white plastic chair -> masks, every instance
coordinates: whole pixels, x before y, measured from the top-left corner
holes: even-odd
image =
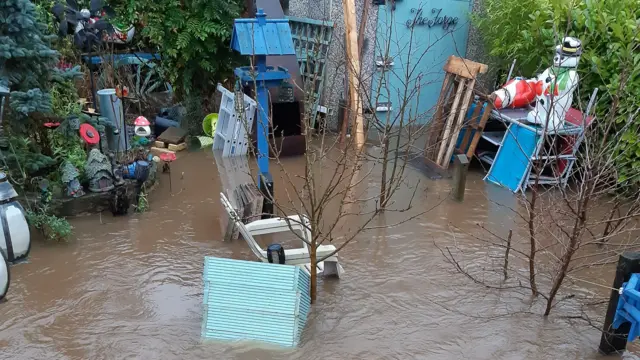
[[[308,243],[311,239],[311,235],[309,219],[305,216],[292,215],[285,218],[276,218],[257,220],[244,225],[244,223],[224,194],[220,192],[220,200],[228,215],[230,220],[239,231],[240,235],[244,238],[254,255],[264,262],[268,262],[267,252],[261,248],[254,238],[257,235],[280,233],[294,231],[299,231],[307,241],[302,241],[304,247],[284,250],[285,256],[285,264],[303,266],[307,272],[311,272]],[[345,272],[339,263],[337,254],[335,254],[336,248],[332,245],[319,245],[316,250],[317,259],[327,258],[323,261],[317,264],[317,270],[318,274],[327,276],[332,275],[339,277]]]

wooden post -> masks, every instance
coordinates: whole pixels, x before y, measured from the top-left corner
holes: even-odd
[[[360,56],[362,56],[363,46],[365,34],[365,30],[367,21],[370,4],[370,1],[365,1],[363,7],[362,17],[359,29],[358,38],[358,52]],[[341,110],[343,113],[343,121],[340,125],[339,134],[339,143],[343,144],[345,139],[348,127],[349,111],[349,96],[346,96],[345,101],[345,107]],[[349,94],[349,83],[348,78],[345,84],[345,95]],[[347,61],[349,58],[347,54]]]
[[[358,45],[358,39],[356,15],[355,0],[343,0],[343,6],[345,26],[346,43],[347,53],[347,63],[350,105],[351,112],[355,117],[355,125],[353,130],[355,133],[355,141],[357,149],[361,149],[365,142],[364,133],[364,129],[362,107],[359,94],[360,86],[358,77],[360,74],[360,59]]]
[[[259,188],[264,197],[262,208],[262,219],[267,219],[275,217],[274,214],[274,186],[272,176],[270,173],[263,173],[259,175]]]
[[[464,196],[466,185],[466,177],[469,164],[469,161],[465,154],[457,154],[454,159],[454,179],[453,196],[455,200],[461,202],[464,200]]]
[[[603,328],[599,350],[601,354],[608,355],[614,353],[622,353],[626,348],[627,338],[630,328],[630,323],[624,323],[617,329],[613,329],[612,325],[618,302],[620,296],[618,290],[624,282],[628,282],[632,273],[640,273],[640,252],[625,252],[619,258],[613,283]]]

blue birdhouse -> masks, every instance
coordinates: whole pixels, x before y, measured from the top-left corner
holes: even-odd
[[[288,19],[267,19],[263,9],[258,9],[255,19],[235,19],[231,43],[231,48],[243,55],[255,57],[255,67],[249,66],[236,68],[233,72],[243,86],[251,86],[255,84],[258,107],[257,143],[258,157],[258,165],[262,178],[271,178],[268,174],[268,157],[269,153],[268,144],[269,126],[268,111],[269,107],[268,100],[268,87],[279,87],[283,80],[290,78],[287,68],[267,66],[267,56],[296,55]],[[263,181],[258,181],[258,184],[263,184]]]

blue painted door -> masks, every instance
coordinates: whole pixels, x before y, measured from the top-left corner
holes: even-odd
[[[465,58],[469,25],[469,14],[471,5],[469,0],[397,0],[392,4],[391,0],[386,0],[386,5],[378,5],[378,17],[375,47],[375,62],[380,63],[386,61],[390,64],[384,73],[379,66],[375,66],[374,74],[372,78],[371,105],[376,110],[379,121],[393,122],[394,126],[399,124],[400,107],[406,103],[404,114],[405,122],[411,116],[413,120],[423,124],[429,121],[434,112],[445,74],[442,69],[450,54]],[[390,104],[391,109],[387,114],[384,110]]]

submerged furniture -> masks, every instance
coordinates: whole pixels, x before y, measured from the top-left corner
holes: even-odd
[[[299,248],[284,250],[284,264],[303,266],[306,271],[311,272],[310,264],[308,243],[311,237],[311,233],[309,229],[309,220],[305,217],[294,215],[283,218],[275,218],[259,220],[244,224],[224,194],[220,192],[220,200],[229,217],[229,221],[234,223],[256,257],[264,262],[269,262],[268,252],[262,249],[256,241],[253,236],[268,234],[283,233],[294,231],[298,231],[308,241],[303,241],[303,247]],[[335,246],[331,245],[319,245],[316,250],[317,259],[322,259],[327,257],[324,261],[317,264],[317,274],[326,276],[335,275],[340,277],[344,271],[338,260]]]
[[[249,147],[249,135],[252,129],[257,107],[256,101],[243,94],[243,101],[238,103],[236,94],[226,89],[221,84],[217,84],[217,91],[221,93],[221,100],[217,123],[214,134],[213,147],[214,151],[218,150],[222,152],[222,156],[226,157],[240,155],[246,155]]]
[[[206,339],[233,341],[254,340],[289,347],[297,346],[306,323],[311,306],[309,293],[310,285],[310,276],[300,267],[288,265],[276,265],[258,262],[209,257],[205,257],[203,275],[204,291],[203,298],[204,310],[201,334]]]
[[[529,109],[505,109],[491,111],[491,117],[506,125],[506,131],[485,131],[481,136],[488,144],[493,144],[497,151],[483,151],[476,154],[481,161],[491,165],[489,171],[485,177],[486,181],[492,182],[507,188],[514,192],[524,191],[536,182],[540,184],[550,184],[565,187],[571,174],[572,168],[576,160],[576,154],[584,137],[586,127],[590,125],[593,120],[593,116],[585,116],[578,110],[572,109],[567,113],[563,126],[557,129],[546,130],[541,126],[525,122]],[[588,115],[595,98],[597,91],[594,91],[586,111]],[[538,173],[534,171],[537,167]]]

